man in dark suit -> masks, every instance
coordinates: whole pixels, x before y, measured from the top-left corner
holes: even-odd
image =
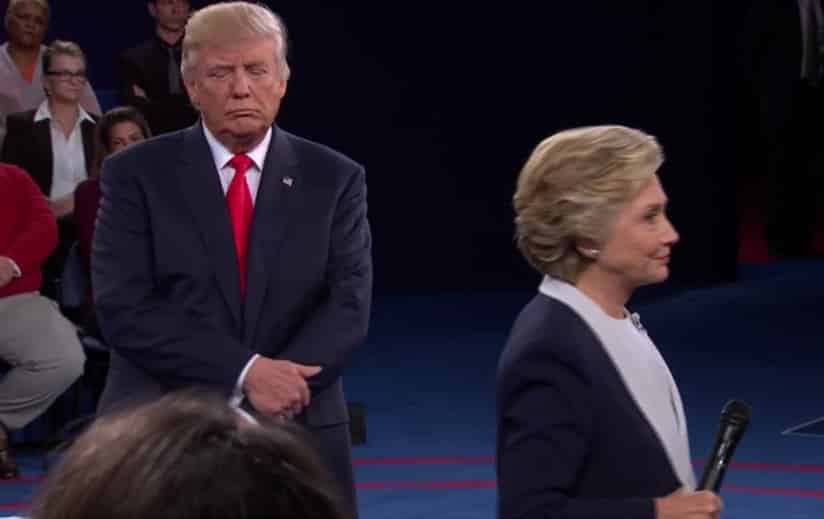
[[[103,411],[128,402],[151,399],[176,388],[202,385],[218,391],[253,413],[294,419],[308,428],[354,509],[355,501],[346,410],[341,380],[347,354],[364,340],[368,325],[372,283],[371,238],[367,218],[364,168],[333,150],[292,135],[273,124],[288,81],[284,28],[277,16],[261,5],[233,1],[204,8],[191,17],[183,44],[182,74],[191,99],[200,112],[202,123],[128,147],[105,162],[102,175],[103,194],[92,251],[93,288],[97,313],[105,341],[112,347],[111,368],[101,404]]]
[[[119,96],[121,104],[135,106],[143,112],[149,123],[152,133],[156,135],[188,127],[197,120],[197,112],[192,106],[180,77],[181,46],[186,22],[190,14],[190,0],[148,0],[147,5],[150,14],[155,21],[155,33],[153,37],[137,46],[127,50],[119,57],[116,69],[119,85]]]

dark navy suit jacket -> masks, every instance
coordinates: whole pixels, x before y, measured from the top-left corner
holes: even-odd
[[[124,401],[146,399],[183,386],[203,385],[230,395],[242,370],[254,353],[324,367],[321,373],[309,381],[313,401],[298,420],[311,427],[341,424],[348,420],[340,379],[348,353],[364,340],[368,327],[372,282],[371,239],[367,218],[364,168],[343,155],[274,127],[257,195],[249,243],[245,300],[241,301],[237,263],[229,217],[216,168],[200,123],[132,146],[105,160],[102,176],[102,199],[92,249],[93,290],[97,314],[105,342],[113,349],[111,369],[101,405],[106,409]]]
[[[499,364],[497,384],[497,469],[499,495],[498,518],[504,519],[653,519],[655,515],[652,498],[668,495],[681,486],[661,442],[624,384],[615,366],[598,339],[579,315],[562,302],[539,293],[522,311],[515,323]]]

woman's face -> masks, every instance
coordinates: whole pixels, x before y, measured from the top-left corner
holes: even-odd
[[[50,61],[49,70],[45,71],[44,85],[47,89],[51,98],[56,101],[64,103],[79,103],[81,97],[86,84],[86,74],[85,63],[83,59],[75,56],[57,54]]]
[[[7,25],[8,37],[12,43],[24,48],[35,48],[42,44],[47,28],[47,14],[45,10],[34,2],[21,2],[10,14]]]
[[[145,136],[139,126],[135,123],[131,121],[124,121],[113,125],[109,133],[109,152],[113,153],[127,147],[132,144],[145,140]]]
[[[607,241],[601,244],[595,265],[618,279],[626,287],[633,289],[647,284],[661,282],[668,278],[671,247],[678,241],[679,237],[666,215],[667,199],[657,175],[653,175],[644,185],[637,196],[620,209],[613,222],[611,232]]]

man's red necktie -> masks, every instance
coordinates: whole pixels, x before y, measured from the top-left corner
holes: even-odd
[[[253,212],[253,203],[246,179],[246,173],[253,161],[246,155],[234,155],[228,164],[236,171],[226,193],[226,202],[231,222],[240,277],[240,292],[242,298],[245,292],[246,270],[246,258],[248,247],[248,238]]]

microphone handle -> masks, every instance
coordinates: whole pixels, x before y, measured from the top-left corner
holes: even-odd
[[[721,486],[721,483],[725,473],[727,465],[726,460],[722,457],[711,459],[705,468],[704,472],[698,487],[698,490],[710,490],[718,494]]]

